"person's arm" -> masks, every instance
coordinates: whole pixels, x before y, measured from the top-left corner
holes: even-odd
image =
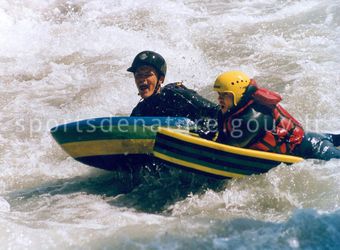
[[[186,117],[190,119],[196,123],[196,130],[209,131],[214,130],[212,131],[217,131],[217,114],[219,109],[218,105],[204,98],[197,93],[193,90],[187,88],[181,83],[172,83],[164,86],[162,93],[166,103],[175,110],[177,116],[181,116]]]
[[[215,118],[217,117],[217,113],[219,109],[219,105],[208,100],[200,95],[195,91],[191,89],[186,88],[183,84],[179,83],[178,83],[174,86],[173,90],[175,93],[182,96],[182,98],[186,99],[199,115],[198,116],[204,117]]]

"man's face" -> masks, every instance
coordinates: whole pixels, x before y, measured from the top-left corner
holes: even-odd
[[[156,71],[153,67],[149,66],[141,66],[135,71],[134,76],[136,85],[140,96],[144,99],[145,99],[151,96],[154,92],[157,85],[158,79],[158,75]],[[162,77],[159,80],[161,84],[164,78],[165,77]]]
[[[232,93],[224,92],[218,92],[218,102],[220,106],[221,110],[223,114],[227,112],[229,110],[234,106],[233,101],[234,96],[233,95]]]

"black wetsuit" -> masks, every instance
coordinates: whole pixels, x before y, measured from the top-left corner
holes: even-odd
[[[198,127],[206,126],[207,123],[211,123],[217,125],[217,114],[219,109],[218,105],[204,98],[192,90],[187,88],[181,83],[171,83],[164,86],[159,93],[156,93],[149,97],[141,100],[133,110],[130,116],[174,117],[186,117],[193,121]],[[150,158],[146,155],[138,155],[133,158],[129,157],[129,166],[134,166],[139,164],[142,162],[147,165],[149,169],[154,167],[159,168],[160,164],[150,164],[148,163],[153,162],[157,159],[155,157]],[[131,171],[132,172],[136,171],[133,167]],[[131,170],[131,167],[127,168]]]
[[[333,158],[340,159],[340,149],[336,148],[336,147],[340,146],[340,135],[336,134],[329,134],[310,132],[306,132],[304,136],[303,140],[301,144],[297,146],[293,152],[295,155],[300,156],[304,158],[312,158],[316,159],[329,160]]]
[[[182,83],[171,83],[166,85],[161,89],[160,93],[155,94],[139,102],[138,104],[133,110],[130,116],[159,116],[186,117],[190,119],[195,122],[201,121],[206,118],[211,119],[217,119],[217,113],[219,109],[218,105],[204,98],[194,91],[185,87]]]

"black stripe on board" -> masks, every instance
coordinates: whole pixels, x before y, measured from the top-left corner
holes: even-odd
[[[210,178],[219,179],[232,179],[229,177],[218,175],[216,175],[212,173],[209,173],[201,171],[188,167],[187,167],[173,163],[174,162],[168,162],[168,161],[164,163],[163,162],[164,166],[172,168],[173,167],[177,168],[181,170],[183,170],[197,174],[203,175]]]
[[[154,151],[167,155],[171,157],[179,159],[187,162],[191,162],[200,165],[204,166],[218,170],[223,171],[245,175],[258,174],[262,173],[267,172],[267,170],[259,169],[255,167],[244,166],[240,164],[236,164],[226,161],[221,161],[208,157],[203,154],[184,151],[177,147],[178,148],[171,147],[167,145],[159,143],[156,143],[155,146]]]
[[[280,164],[280,162],[269,160],[237,155],[230,153],[210,148],[187,142],[171,137],[161,134],[157,134],[155,146],[156,148],[158,144],[162,147],[167,147],[167,150],[176,150],[176,148],[182,148],[182,151],[177,151],[179,155],[185,153],[183,152],[192,151],[188,154],[194,154],[192,157],[196,158],[201,157],[204,153],[212,155],[208,158],[205,158],[204,160],[214,164],[216,163],[220,165],[232,164],[235,166],[241,166],[249,170],[254,171],[261,173],[269,171],[272,168]],[[169,148],[164,144],[171,144]]]
[[[171,142],[167,140],[163,140],[162,138],[157,138],[156,143],[177,149],[180,148],[182,151],[194,153],[199,155],[200,157],[203,153],[207,158],[212,159],[216,159],[220,162],[222,162],[234,164],[240,166],[240,165],[246,167],[253,169],[258,169],[258,172],[265,172],[269,170],[273,167],[278,165],[278,163],[276,162],[273,163],[271,161],[270,164],[261,162],[261,166],[260,167],[258,163],[256,167],[254,167],[254,161],[256,164],[256,161],[252,160],[255,158],[249,157],[242,157],[242,156],[217,150],[218,152],[222,152],[222,155],[216,155],[218,154],[210,152],[206,147],[200,148],[196,148],[191,145],[197,145],[195,144],[190,144],[190,146],[186,145],[183,145],[182,141]]]

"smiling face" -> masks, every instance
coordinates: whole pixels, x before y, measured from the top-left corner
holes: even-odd
[[[218,102],[220,106],[222,113],[224,114],[234,106],[233,99],[234,97],[232,93],[226,92],[218,92]]]
[[[144,66],[140,66],[134,73],[135,82],[140,96],[144,99],[145,99],[151,96],[154,92],[157,86],[157,83],[161,84],[163,82],[164,78],[162,75],[158,80],[158,75],[156,70],[153,67],[145,65]],[[157,92],[159,92],[161,88],[158,88]]]

